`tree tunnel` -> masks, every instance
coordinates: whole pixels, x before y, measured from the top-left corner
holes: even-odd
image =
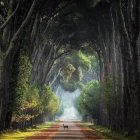
[[[132,133],[136,130],[140,130],[140,74],[140,42],[139,29],[140,2],[137,0],[132,1],[126,0],[53,0],[29,0],[0,0],[0,129],[4,130],[13,125],[22,127],[23,126],[27,127],[36,123],[40,123],[44,121],[44,116],[49,116],[52,120],[59,107],[59,101],[54,93],[60,85],[69,91],[74,91],[82,86],[81,83],[86,86],[77,102],[77,107],[83,115],[83,119],[87,120],[87,117],[96,118],[100,124],[117,131]],[[84,113],[85,110],[79,109],[87,106],[89,106],[89,112]],[[92,91],[98,92],[98,96],[91,96]],[[91,107],[82,100],[89,101],[90,96]],[[90,74],[88,72],[90,68]]]

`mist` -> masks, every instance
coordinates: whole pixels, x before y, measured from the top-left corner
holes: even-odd
[[[74,104],[75,99],[80,95],[80,91],[81,90],[77,89],[73,92],[65,91],[60,85],[57,89],[56,94],[59,98],[63,107],[64,110],[62,115],[58,117],[57,115],[56,118],[58,120],[68,121],[71,120],[81,120],[81,117],[79,113],[75,107]]]

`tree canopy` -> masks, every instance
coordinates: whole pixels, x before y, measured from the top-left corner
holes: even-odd
[[[10,127],[11,122],[13,115],[21,105],[21,114],[24,115],[26,111],[31,111],[30,116],[35,116],[32,122],[36,120],[41,121],[44,117],[45,107],[47,106],[50,112],[50,106],[53,107],[51,114],[56,113],[59,102],[53,93],[48,87],[49,86],[55,89],[60,83],[74,91],[77,86],[78,82],[83,80],[87,84],[86,76],[91,77],[91,73],[86,72],[90,69],[94,70],[93,66],[94,64],[100,87],[99,108],[100,113],[99,118],[99,123],[118,131],[125,131],[129,133],[133,132],[136,130],[140,131],[140,104],[139,100],[140,96],[139,91],[140,93],[140,48],[139,46],[140,38],[139,34],[140,30],[140,20],[139,16],[140,10],[140,4],[139,0],[68,0],[29,0],[0,0],[0,93],[1,97],[0,102],[0,131]],[[49,101],[45,102],[42,98],[46,96],[50,96],[49,93],[52,95]],[[45,89],[46,88],[47,92],[43,93]],[[36,110],[32,110],[35,106]],[[27,96],[31,93],[31,96]]]

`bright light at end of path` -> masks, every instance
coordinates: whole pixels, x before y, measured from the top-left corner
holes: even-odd
[[[57,97],[58,95],[64,108],[64,111],[62,115],[58,117],[59,116],[56,116],[56,120],[65,121],[80,121],[81,119],[81,117],[79,113],[75,107],[74,104],[75,99],[80,95],[80,90],[78,89],[73,92],[69,92],[64,90],[62,87],[58,87],[58,88],[56,93]]]
[[[81,120],[81,119],[76,109],[72,106],[73,107],[65,108],[64,107],[64,112],[60,118],[59,119],[60,121],[64,121],[75,120]]]

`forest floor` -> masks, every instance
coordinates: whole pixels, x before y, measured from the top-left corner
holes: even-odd
[[[28,129],[25,131],[19,131],[11,132],[3,134],[0,138],[0,140],[132,140],[124,137],[123,136],[123,135],[115,133],[109,130],[99,126],[95,126],[95,125],[89,123],[73,122],[68,121],[66,122],[59,122],[49,123],[42,125],[40,125],[33,129]],[[67,127],[64,131],[63,124],[68,125],[68,130]]]

